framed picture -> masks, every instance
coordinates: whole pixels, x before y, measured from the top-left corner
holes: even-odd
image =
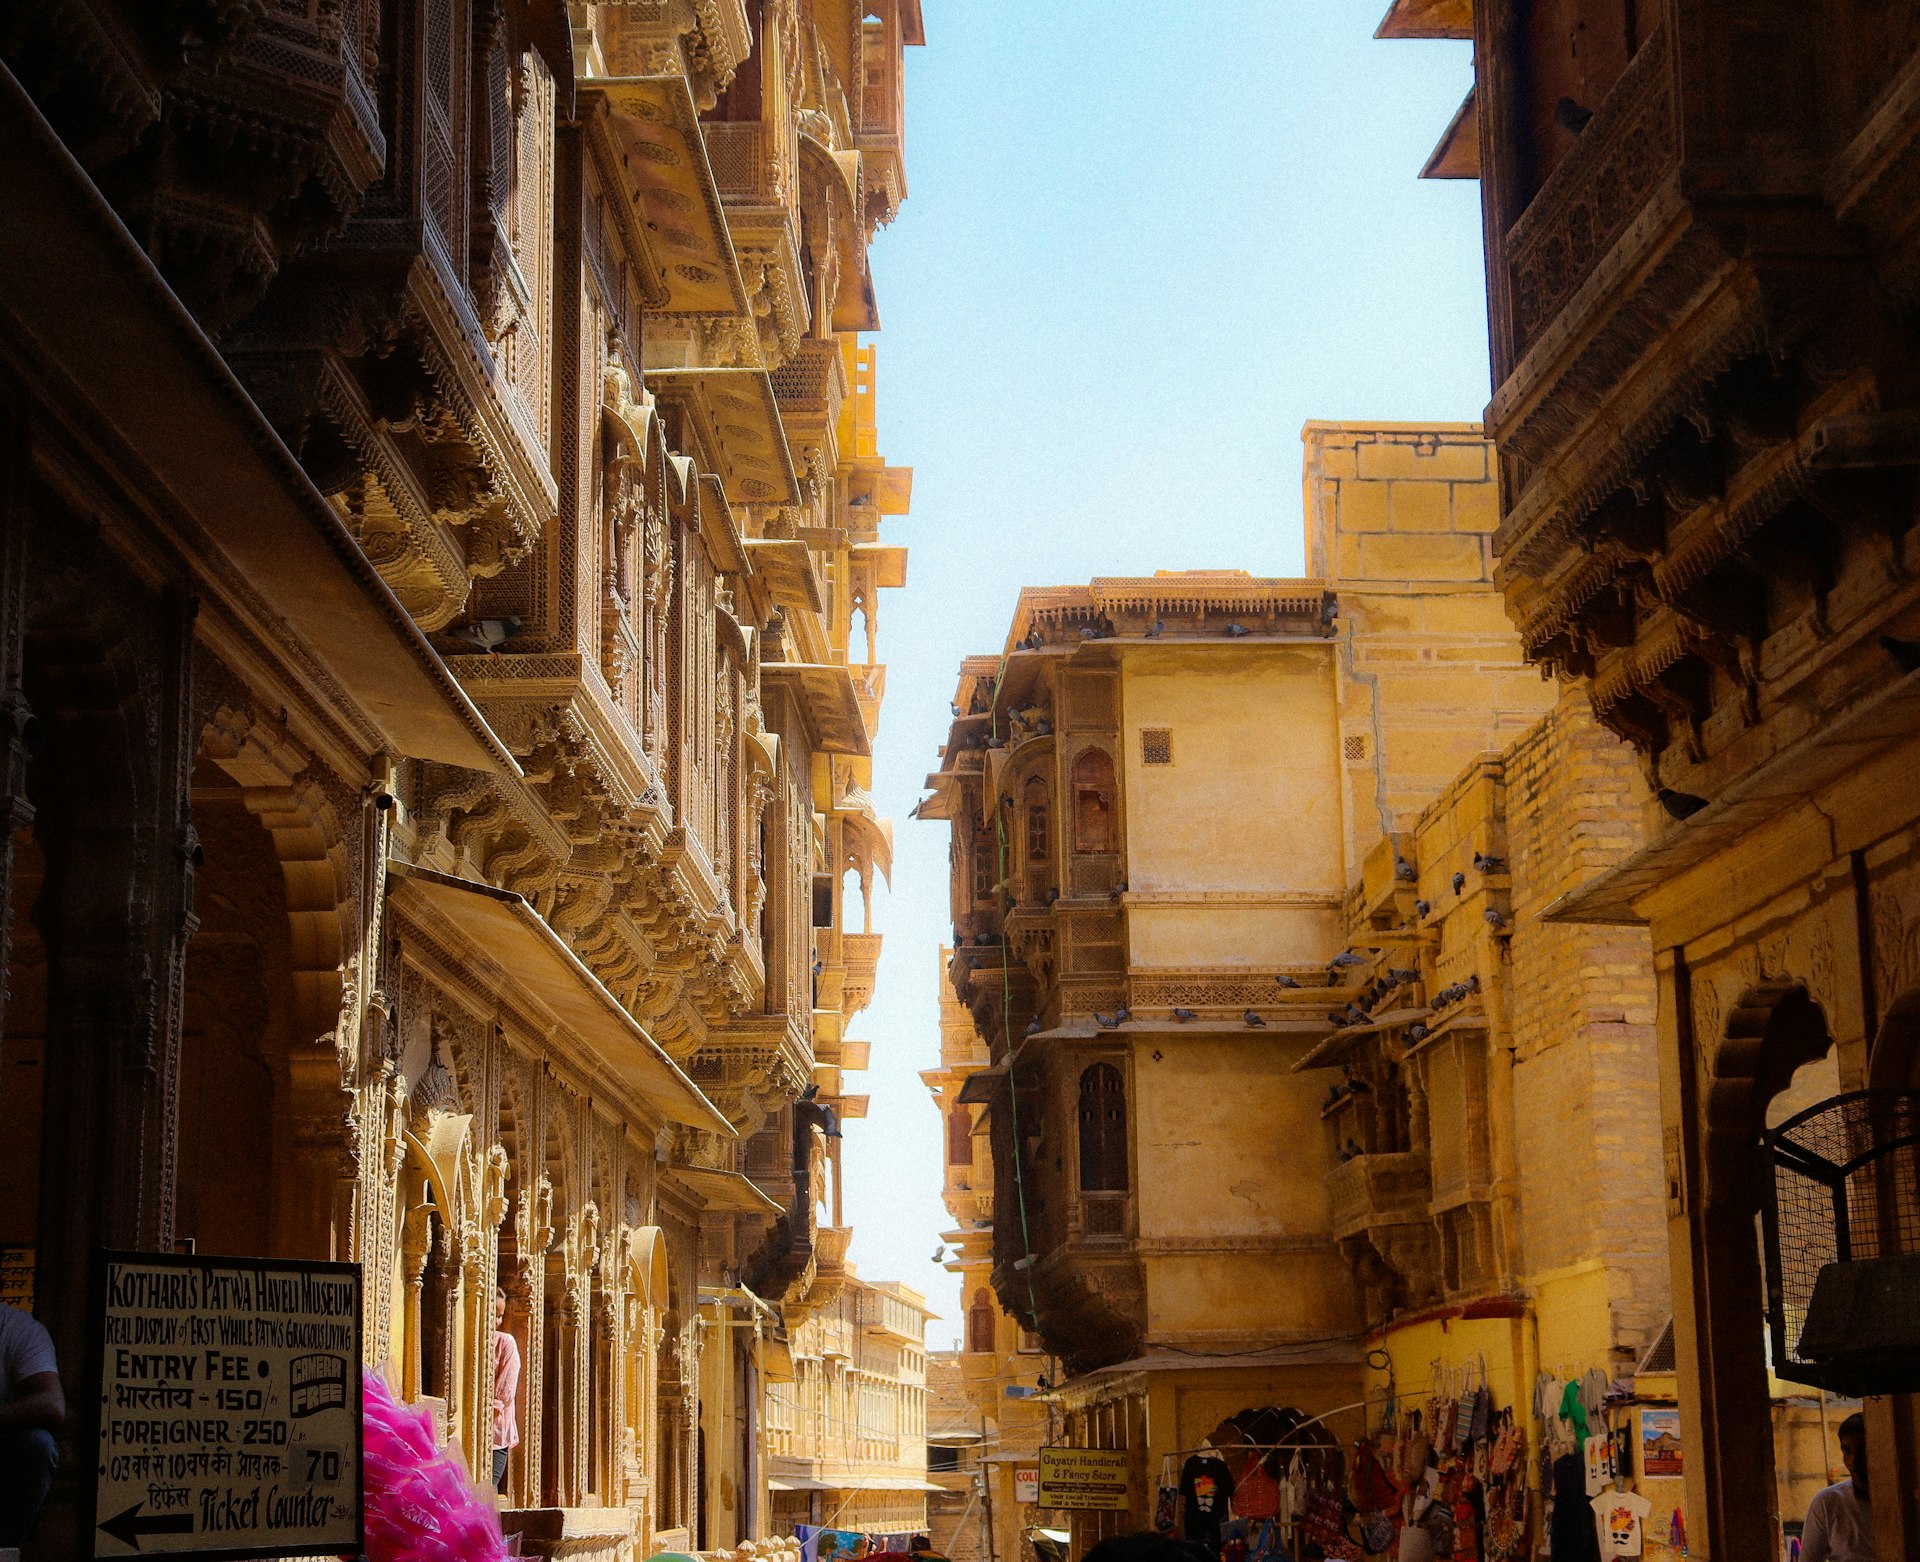
[[[1650,1477],[1677,1477],[1683,1475],[1683,1456],[1679,1413],[1677,1409],[1643,1409],[1640,1414],[1641,1430],[1641,1474]]]

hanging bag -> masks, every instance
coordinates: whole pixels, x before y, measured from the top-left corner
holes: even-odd
[[[1490,1434],[1492,1403],[1486,1361],[1483,1353],[1479,1359],[1479,1382],[1475,1394],[1470,1422],[1469,1437],[1476,1443],[1486,1440]]]
[[[1154,1528],[1163,1535],[1172,1536],[1177,1532],[1177,1517],[1178,1489],[1175,1483],[1172,1455],[1165,1455],[1163,1460],[1154,1513]]]

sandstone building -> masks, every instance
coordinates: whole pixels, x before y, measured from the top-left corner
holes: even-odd
[[[927,1475],[929,1372],[924,1330],[931,1315],[921,1294],[896,1282],[874,1283],[862,1280],[849,1266],[834,1293],[791,1331],[787,1350],[792,1372],[769,1389],[764,1435],[776,1532],[784,1535],[808,1525],[888,1535],[901,1542],[927,1527],[929,1481]]]
[[[847,887],[888,869],[888,834],[866,789],[885,671],[876,658],[879,593],[905,578],[881,521],[906,512],[911,475],[878,454],[869,241],[904,199],[902,50],[923,40],[918,0],[417,0],[404,4],[166,6],[50,0],[0,18],[0,179],[17,221],[0,238],[0,396],[7,451],[0,577],[0,707],[4,708],[5,1147],[0,1148],[0,1242],[26,1261],[78,1405],[87,1263],[97,1247],[347,1258],[363,1269],[367,1363],[425,1402],[476,1469],[487,1464],[491,1290],[503,1285],[526,1367],[506,1519],[532,1549],[623,1557],[672,1546],[723,1547],[771,1533],[763,1425],[780,1360],[815,1309],[845,1305],[837,1135],[865,1106],[845,1085],[866,1055],[844,1028],[870,997],[879,943]],[[41,1527],[46,1556],[81,1546],[71,1457]]]
[[[1913,322],[1920,233],[1913,220],[1920,155],[1920,20],[1910,5],[1759,6],[1676,0],[1654,6],[1580,0],[1545,8],[1502,0],[1397,0],[1382,34],[1472,38],[1477,82],[1442,161],[1482,182],[1494,392],[1487,419],[1500,467],[1499,577],[1528,658],[1583,687],[1597,719],[1633,749],[1653,794],[1643,846],[1552,908],[1557,922],[1650,928],[1657,977],[1664,1176],[1686,1467],[1691,1554],[1732,1559],[1777,1553],[1780,1515],[1764,1425],[1769,1359],[1789,1381],[1866,1394],[1877,1548],[1890,1557],[1920,1550],[1920,1424],[1911,1392],[1920,1382],[1910,1307],[1884,1329],[1857,1313],[1810,1323],[1811,1285],[1878,1272],[1909,1296],[1916,1244],[1911,1222],[1822,1219],[1799,1227],[1798,1262],[1779,1255],[1768,1283],[1751,1234],[1756,1217],[1777,1220],[1760,1148],[1802,1070],[1825,1069],[1839,1090],[1887,1092],[1833,1105],[1799,1131],[1847,1146],[1843,1160],[1898,1140],[1920,1069],[1920,795],[1912,784],[1920,709]],[[1913,1196],[1912,1152],[1880,1155],[1852,1192],[1876,1211]]]
[[[1306,432],[1309,580],[1281,581],[1213,571],[1023,591],[1003,653],[963,663],[951,735],[919,815],[950,821],[955,944],[946,974],[976,1038],[943,1037],[942,1070],[928,1076],[949,1116],[949,1195],[964,1274],[989,1268],[997,1302],[1062,1362],[1059,1439],[1131,1454],[1132,1509],[1074,1519],[1078,1540],[1145,1524],[1163,1459],[1195,1450],[1223,1418],[1248,1405],[1292,1405],[1354,1436],[1390,1382],[1424,1397],[1433,1360],[1498,1359],[1500,1403],[1528,1405],[1536,1371],[1578,1358],[1584,1367],[1629,1369],[1666,1320],[1650,985],[1637,935],[1517,927],[1582,868],[1611,865],[1639,840],[1638,778],[1585,716],[1524,667],[1491,573],[1496,494],[1485,443],[1474,429],[1311,424]],[[960,1156],[962,1128],[991,1146],[991,1183]],[[1553,1124],[1591,1123],[1588,1148],[1556,1154]]]
[[[929,1492],[927,1533],[933,1547],[954,1562],[991,1562],[991,1555],[1002,1555],[996,1537],[1009,1526],[1017,1543],[1019,1530],[999,1517],[987,1481],[996,1444],[963,1379],[960,1351],[930,1352],[928,1359],[929,1426],[928,1431],[928,1481],[939,1490]]]
[[[945,1266],[960,1278],[961,1345],[942,1366],[950,1379],[951,1406],[944,1426],[951,1446],[970,1456],[956,1462],[956,1476],[964,1475],[965,1501],[952,1510],[947,1532],[959,1531],[945,1549],[954,1562],[969,1562],[954,1548],[1011,1562],[1025,1558],[1022,1530],[1044,1517],[1020,1491],[1019,1471],[1034,1468],[1038,1448],[1049,1439],[1053,1420],[1039,1388],[1057,1369],[1038,1333],[1002,1306],[993,1288],[996,1191],[994,1154],[973,1100],[988,1081],[981,1078],[992,1062],[989,1047],[945,978],[954,950],[939,950],[940,1067],[921,1073],[933,1097],[944,1154],[943,1200],[954,1224],[941,1238],[954,1251]]]

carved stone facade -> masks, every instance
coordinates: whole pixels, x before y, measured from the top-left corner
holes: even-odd
[[[842,1077],[867,1055],[844,1028],[870,997],[879,938],[849,905],[890,867],[890,833],[868,794],[884,669],[875,659],[878,598],[906,569],[880,525],[908,508],[911,474],[878,454],[868,243],[904,197],[901,50],[923,41],[917,0],[459,0],[186,6],[38,0],[0,19],[2,180],[27,223],[0,242],[0,417],[7,445],[0,654],[8,831],[0,859],[9,1142],[0,1156],[0,1244],[31,1250],[36,1297],[80,1402],[86,1265],[97,1246],[334,1257],[362,1266],[368,1365],[436,1412],[476,1472],[491,1462],[492,1290],[501,1287],[525,1369],[504,1501],[529,1551],[620,1557],[766,1536],[765,1462],[742,1433],[767,1390],[760,1359],[837,1292],[839,1125],[865,1111]],[[85,1549],[68,1472],[41,1527],[53,1556]]]
[[[1530,660],[1577,685],[1602,723],[1631,746],[1651,786],[1644,845],[1552,909],[1559,922],[1649,926],[1658,978],[1664,1164],[1691,1555],[1733,1559],[1776,1552],[1801,1499],[1777,1483],[1763,1426],[1770,1392],[1761,1273],[1749,1232],[1763,1192],[1755,1135],[1814,1089],[1912,1088],[1920,1049],[1912,940],[1920,716],[1920,539],[1913,493],[1920,452],[1914,332],[1920,238],[1920,18],[1912,5],[1480,0],[1438,8],[1397,0],[1383,34],[1472,37],[1494,388],[1487,421],[1501,464],[1500,581]],[[1877,1549],[1902,1556],[1920,1550],[1920,1415],[1911,1396],[1880,1395],[1866,1404]]]

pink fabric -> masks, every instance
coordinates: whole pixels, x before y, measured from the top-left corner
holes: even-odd
[[[429,1411],[398,1403],[378,1374],[364,1376],[364,1552],[369,1562],[509,1562],[492,1494],[476,1490],[453,1450],[437,1448]]]
[[[496,1449],[516,1447],[520,1441],[517,1423],[517,1390],[521,1372],[521,1359],[516,1340],[506,1330],[496,1330],[494,1336],[494,1383],[492,1399],[493,1445]]]

